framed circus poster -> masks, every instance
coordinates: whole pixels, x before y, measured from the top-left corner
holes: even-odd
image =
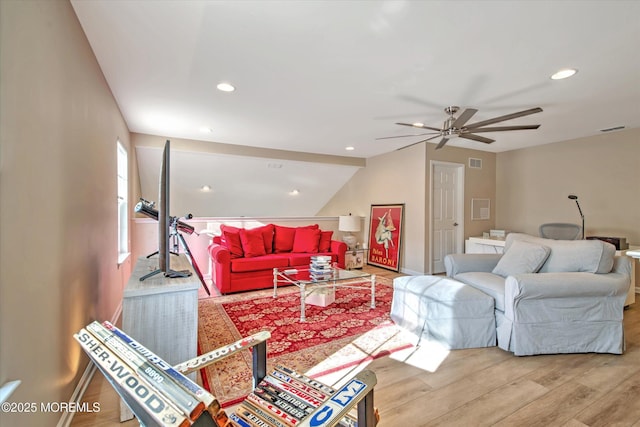
[[[399,272],[399,266],[402,230],[403,224],[404,204],[387,204],[383,205],[371,205],[368,260],[368,264]]]

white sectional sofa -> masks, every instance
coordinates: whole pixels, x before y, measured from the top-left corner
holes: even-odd
[[[627,257],[616,257],[614,245],[597,240],[584,240],[566,241],[546,239],[519,233],[511,233],[506,238],[504,254],[459,254],[449,255],[445,258],[446,276],[490,295],[495,301],[495,316],[498,347],[518,355],[595,352],[621,354],[624,350],[623,311],[631,276],[631,263]]]

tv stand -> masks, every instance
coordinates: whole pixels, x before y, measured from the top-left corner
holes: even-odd
[[[138,259],[123,293],[122,312],[122,329],[135,338],[144,346],[172,365],[197,356],[198,294],[200,282],[197,276],[193,274],[187,277],[168,278],[161,274],[150,275],[157,268],[158,258],[148,259],[143,256]],[[171,267],[179,271],[192,272],[190,263],[183,253],[176,257],[172,257]],[[123,421],[131,418],[132,414],[123,403]],[[145,275],[149,277],[144,282],[139,279]],[[195,381],[195,373],[191,379]]]

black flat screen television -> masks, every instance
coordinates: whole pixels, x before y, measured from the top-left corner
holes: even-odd
[[[178,277],[187,277],[191,275],[190,270],[175,271],[170,268],[171,264],[170,260],[171,252],[170,248],[171,240],[170,238],[172,218],[169,213],[170,203],[170,140],[166,140],[163,152],[159,180],[159,192],[157,209],[158,231],[158,238],[159,242],[158,251],[158,269],[140,278],[140,282],[159,273],[163,273],[165,277],[175,278]],[[146,207],[143,213],[153,217],[153,209]],[[150,215],[145,211],[151,211]],[[184,223],[183,226],[188,226]]]
[[[170,269],[170,249],[169,244],[170,220],[169,216],[170,200],[170,141],[167,140],[164,147],[162,158],[159,180],[158,213],[159,259],[158,269],[166,274]]]

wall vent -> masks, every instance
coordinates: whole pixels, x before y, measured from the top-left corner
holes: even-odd
[[[480,169],[482,168],[482,159],[474,158],[469,158],[469,168],[473,168]]]

